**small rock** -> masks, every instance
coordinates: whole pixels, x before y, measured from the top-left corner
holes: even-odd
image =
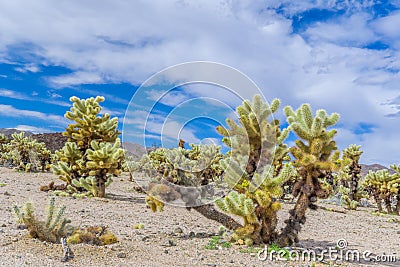
[[[168,250],[164,250],[164,253],[167,254],[170,252]]]
[[[141,241],[147,241],[149,237],[147,236],[143,236],[141,239]]]
[[[5,190],[4,195],[8,196],[11,196],[11,194],[6,191]]]
[[[12,242],[17,242],[18,241],[18,237],[17,239],[16,237],[12,239]]]
[[[127,255],[125,254],[127,253],[121,252],[117,254],[117,257],[120,258],[126,258]]]
[[[175,229],[174,228],[174,233],[177,234],[182,234],[183,232],[183,230],[179,227]]]
[[[173,240],[169,239],[167,240],[161,244],[161,245],[165,247],[169,247],[176,246],[176,244]]]
[[[23,224],[21,224],[17,226],[18,231],[19,230],[23,230],[27,229],[27,226]]]
[[[201,232],[199,232],[195,234],[195,237],[198,238],[202,238],[207,237],[207,233]]]
[[[6,227],[7,225],[6,224],[2,224],[1,227]]]
[[[397,231],[397,234],[400,234],[400,231]]]
[[[190,233],[189,231],[189,237],[193,238],[194,237],[196,236],[195,232],[191,231]]]
[[[4,233],[4,230],[2,229],[0,229],[0,233]]]

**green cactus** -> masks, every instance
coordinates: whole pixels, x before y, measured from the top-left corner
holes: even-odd
[[[396,165],[397,164],[393,164],[389,167],[395,172],[396,180],[395,178],[396,182],[394,183],[392,183],[392,187],[395,187],[396,184],[396,189],[393,191],[397,191],[396,200],[397,201],[396,205],[396,209],[397,215],[400,215],[400,164]]]
[[[386,207],[388,214],[393,212],[392,206],[392,202],[397,198],[397,204],[396,211],[399,215],[399,203],[400,181],[400,177],[398,171],[400,166],[392,165],[391,164],[391,168],[397,173],[391,174],[388,169],[379,170],[375,172],[371,171],[366,175],[362,181],[362,185],[371,196],[375,199],[379,212],[383,212],[382,205],[382,200]]]
[[[298,197],[294,208],[290,212],[290,217],[286,221],[286,225],[282,232],[278,238],[277,243],[281,246],[286,246],[298,242],[298,233],[306,220],[305,216],[307,208],[316,208],[315,202],[320,198],[326,198],[329,194],[330,189],[328,183],[324,180],[328,173],[337,168],[335,163],[338,159],[340,154],[337,150],[336,143],[333,139],[337,132],[336,130],[327,130],[328,127],[336,124],[339,120],[339,116],[336,112],[328,116],[325,110],[317,110],[315,117],[309,104],[303,104],[300,108],[295,111],[289,106],[284,108],[289,126],[299,138],[295,142],[296,146],[290,148],[290,152],[294,158],[294,166],[297,170],[298,175],[298,179],[293,187],[293,196]]]
[[[288,163],[288,149],[284,142],[289,133],[288,129],[281,130],[279,120],[267,120],[279,107],[280,103],[277,99],[273,100],[270,106],[261,100],[261,96],[255,95],[252,103],[246,100],[236,109],[239,116],[239,124],[227,118],[229,130],[221,126],[217,127],[217,131],[224,136],[223,142],[230,147],[229,158],[219,161],[224,171],[224,180],[234,191],[224,198],[216,201],[216,205],[225,212],[241,216],[245,225],[236,229],[232,238],[240,243],[255,244],[272,242],[277,236],[276,228],[277,222],[277,213],[281,206],[278,200],[283,194],[283,186],[291,177],[295,175],[294,170]]]
[[[359,160],[362,153],[361,146],[351,145],[343,151],[342,159],[337,161],[337,163],[339,166],[339,170],[337,176],[336,182],[339,186],[338,190],[341,194],[343,202],[348,208],[356,210],[359,201],[365,194],[359,183],[361,176],[361,165],[359,164]]]
[[[55,198],[51,196],[47,210],[47,217],[45,221],[38,220],[34,212],[34,208],[32,203],[28,202],[20,209],[16,204],[13,209],[19,223],[24,224],[27,228],[31,237],[39,239],[39,240],[54,243],[60,243],[62,238],[67,238],[67,242],[71,244],[86,243],[94,245],[106,245],[118,242],[118,240],[116,236],[106,229],[107,227],[100,226],[96,227],[90,226],[81,229],[69,225],[72,221],[65,218],[66,205],[60,206],[57,210],[55,207]]]
[[[67,226],[71,221],[65,218],[64,213],[67,206],[61,206],[56,211],[55,206],[55,200],[53,196],[49,201],[47,217],[46,221],[41,221],[37,219],[34,213],[34,209],[33,204],[29,202],[21,209],[16,205],[13,207],[15,215],[16,215],[19,223],[25,224],[29,231],[29,233],[33,238],[37,238],[42,241],[45,241],[55,243],[60,243],[61,238],[66,236],[72,232],[72,229]]]
[[[105,189],[112,181],[111,176],[116,176],[120,174],[124,157],[124,152],[120,144],[117,118],[110,118],[109,114],[100,115],[101,109],[100,103],[104,101],[104,97],[97,96],[96,98],[90,98],[82,100],[76,97],[69,98],[73,104],[70,110],[66,112],[65,117],[75,122],[68,125],[63,135],[68,137],[69,140],[62,149],[56,152],[56,162],[52,166],[54,172],[62,180],[66,182],[68,191],[76,197],[80,197],[87,196],[86,192],[98,197],[105,197]]]
[[[30,137],[26,137],[24,132],[19,133],[15,133],[11,135],[12,139],[7,143],[0,144],[2,152],[1,151],[1,156],[3,164],[11,163],[19,169],[27,172],[32,171],[43,171],[48,170],[49,165],[51,162],[51,152],[46,147],[45,143],[40,143]]]

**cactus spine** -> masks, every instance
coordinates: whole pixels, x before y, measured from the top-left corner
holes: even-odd
[[[104,101],[104,97],[97,96],[82,100],[76,97],[71,97],[70,101],[74,103],[70,110],[66,112],[65,117],[75,122],[68,125],[63,135],[69,137],[68,141],[62,149],[56,152],[56,157],[57,163],[52,165],[54,173],[60,177],[60,179],[67,183],[69,191],[76,194],[83,191],[98,197],[105,197],[105,189],[112,181],[111,176],[121,174],[122,162],[124,156],[124,152],[120,145],[118,126],[118,118],[110,118],[110,114],[99,115],[101,108],[100,103]]]
[[[289,126],[299,138],[295,143],[296,145],[290,148],[290,152],[294,158],[294,165],[297,170],[298,175],[298,179],[293,187],[293,195],[298,198],[294,208],[290,211],[290,215],[289,219],[285,221],[286,225],[278,239],[278,244],[282,246],[290,245],[298,241],[298,233],[306,220],[306,211],[308,207],[316,209],[315,203],[318,197],[323,198],[327,197],[329,192],[329,188],[327,183],[323,181],[327,173],[335,169],[335,163],[339,157],[339,151],[337,151],[336,143],[333,139],[336,134],[336,130],[327,130],[327,127],[335,125],[339,121],[339,116],[336,112],[328,116],[325,110],[317,110],[315,117],[309,104],[303,104],[300,108],[295,111],[289,106],[284,108]]]

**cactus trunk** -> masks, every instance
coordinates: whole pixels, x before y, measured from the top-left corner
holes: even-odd
[[[106,179],[103,178],[105,177],[96,177],[97,183],[97,189],[98,189],[95,196],[102,198],[106,197],[105,196],[106,183]]]
[[[219,223],[228,229],[232,229],[230,230],[236,229],[242,227],[242,225],[237,222],[229,216],[216,210],[213,205],[210,204],[199,206],[192,208],[207,218],[215,221]]]
[[[306,211],[310,204],[310,200],[306,193],[301,192],[298,198],[294,208],[289,211],[290,215],[289,219],[285,221],[286,225],[283,229],[281,233],[278,237],[276,243],[282,247],[291,245],[298,242],[298,234],[301,229],[301,224],[304,224],[306,220]]]

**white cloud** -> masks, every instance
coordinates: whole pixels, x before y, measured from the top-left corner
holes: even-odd
[[[278,97],[282,99],[282,106],[289,104],[297,107],[303,102],[310,102],[314,108],[325,108],[330,112],[339,112],[342,116],[340,123],[345,127],[340,138],[340,144],[362,143],[370,158],[374,157],[383,164],[400,157],[400,153],[392,148],[400,146],[400,140],[392,134],[400,131],[399,117],[389,118],[384,116],[395,111],[393,106],[380,105],[399,96],[400,42],[398,28],[400,15],[395,12],[386,17],[377,19],[367,13],[365,8],[373,5],[374,1],[203,1],[175,1],[97,1],[95,5],[82,2],[63,2],[39,0],[32,2],[14,0],[0,2],[0,55],[8,56],[15,45],[25,44],[26,51],[31,49],[38,62],[71,68],[75,73],[48,78],[49,83],[57,88],[68,87],[89,83],[129,82],[139,84],[146,80],[149,76],[166,67],[184,62],[199,60],[214,61],[229,65],[245,73],[258,84],[268,101]],[[314,8],[334,10],[345,10],[344,15],[338,20],[332,19],[323,23],[317,23],[300,35],[293,33],[290,16]],[[250,98],[253,93],[247,83],[219,73],[208,77],[229,80],[230,86],[246,98]],[[184,92],[192,96],[212,96],[227,102],[233,99],[222,90],[206,87]],[[374,133],[365,134],[363,141],[349,130],[361,122],[367,122],[378,126]],[[171,80],[195,79],[205,73],[198,69],[190,69],[166,76]],[[392,47],[381,51],[359,48],[374,41],[388,42]],[[184,95],[175,94],[166,99],[166,104],[175,104],[182,100]],[[116,103],[127,104],[130,100],[119,98],[116,92],[106,99]],[[141,113],[137,117],[124,118],[126,123],[139,123],[144,119]],[[172,129],[167,127],[167,135],[176,138],[175,125],[171,124]],[[273,9],[279,7],[287,17],[277,14]],[[103,94],[90,90],[85,92],[95,95]],[[391,158],[385,156],[382,151],[390,151]],[[187,132],[187,138],[195,138],[192,132]]]
[[[48,133],[53,131],[46,128],[37,127],[33,126],[25,125],[17,125],[14,129],[21,130],[19,131],[31,132],[35,134],[42,133]]]
[[[2,88],[0,90],[0,96],[3,97],[12,98],[14,99],[25,100],[29,99],[29,97],[25,95],[18,92]]]
[[[0,115],[4,117],[14,118],[17,117],[24,117],[42,120],[49,122],[51,121],[55,124],[61,125],[65,125],[66,124],[66,120],[64,117],[56,115],[48,114],[36,111],[18,109],[10,105],[6,105],[0,104]]]
[[[29,96],[19,92],[2,88],[0,88],[0,97],[4,97],[21,100],[36,101],[61,106],[67,107],[72,106],[68,103],[60,100],[56,100],[52,99],[53,98],[58,98],[57,95],[50,95],[53,97],[50,99],[46,99],[37,97],[39,93],[34,92]]]

